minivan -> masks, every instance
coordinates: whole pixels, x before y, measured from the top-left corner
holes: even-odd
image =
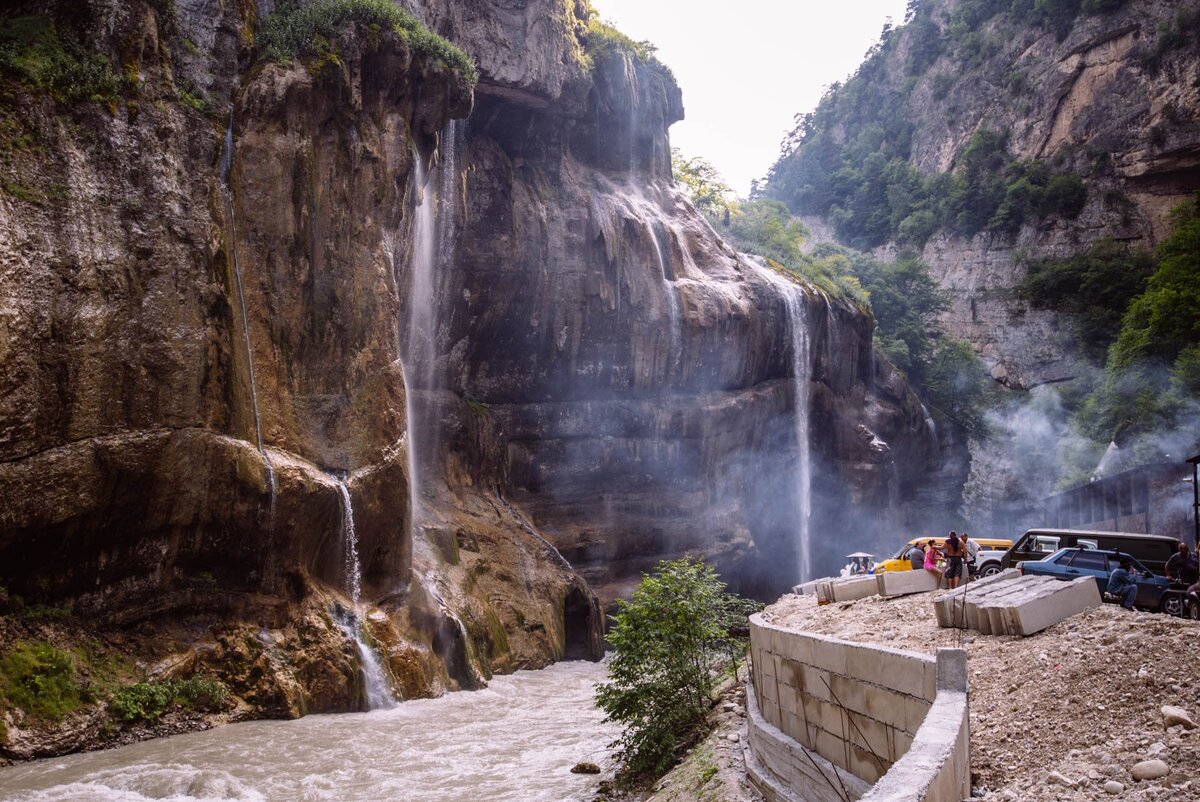
[[[1179,541],[1173,537],[1149,534],[1097,531],[1054,529],[1031,529],[1026,532],[1004,556],[1001,561],[1002,568],[1014,567],[1018,562],[1040,560],[1062,548],[1075,547],[1081,548],[1120,551],[1139,561],[1152,571],[1160,575],[1165,572],[1165,564],[1178,549]]]

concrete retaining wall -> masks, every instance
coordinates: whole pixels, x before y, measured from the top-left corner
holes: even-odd
[[[941,649],[937,658],[785,629],[771,624],[756,615],[751,617],[751,686],[748,690],[747,770],[752,782],[770,802],[862,800],[960,800],[969,795],[969,775],[965,651]]]

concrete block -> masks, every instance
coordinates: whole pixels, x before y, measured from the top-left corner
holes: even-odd
[[[1031,635],[1082,611],[1098,606],[1102,603],[1097,584],[1093,577],[1081,577],[1068,582],[1059,582],[1060,588],[1051,593],[1038,596],[1022,604],[1013,611],[1014,618],[1012,634]]]
[[[812,665],[834,674],[846,674],[846,663],[847,653],[843,642],[830,639],[814,637],[812,641]]]
[[[832,674],[813,665],[802,665],[801,670],[801,689],[806,693],[823,700],[828,701],[833,701],[827,685]]]
[[[833,584],[833,601],[840,602],[855,600],[877,595],[878,591],[877,577],[871,576],[864,576],[843,580]]]
[[[869,751],[852,745],[850,752],[850,771],[868,783],[873,784],[886,773],[891,764],[885,760]]]
[[[887,597],[923,592],[933,591],[937,589],[936,579],[930,572],[923,570],[910,570],[906,571],[885,572],[876,576],[879,595]]]
[[[844,707],[852,711],[862,711],[865,707],[865,684],[855,678],[843,675],[833,675],[830,680],[833,703]]]
[[[905,723],[903,729],[910,736],[914,736],[925,719],[932,704],[930,701],[915,697],[905,697]]]
[[[907,722],[906,702],[910,697],[887,688],[869,685],[864,688],[864,708],[862,712],[874,719],[896,729],[904,730]]]
[[[938,649],[936,660],[936,690],[947,689],[966,693],[968,680],[967,663],[967,652],[963,649],[942,647]]]

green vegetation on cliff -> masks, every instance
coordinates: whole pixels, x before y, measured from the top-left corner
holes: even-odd
[[[672,765],[678,753],[702,736],[706,716],[712,705],[719,675],[713,670],[723,663],[731,666],[744,648],[744,640],[730,633],[745,628],[745,617],[759,606],[729,593],[712,568],[701,561],[686,558],[660,563],[652,574],[645,575],[629,600],[620,600],[608,637],[613,653],[608,667],[610,680],[598,686],[596,700],[608,720],[622,724],[625,730],[614,744],[624,774],[629,778],[660,774]]]
[[[946,100],[952,87],[969,78],[973,91],[993,90],[1010,105],[1024,104],[1030,78],[1003,48],[1032,27],[1064,37],[1080,14],[1109,14],[1127,5],[1126,0],[962,0],[949,4],[912,0],[904,27],[886,28],[857,71],[843,83],[833,84],[814,111],[799,117],[760,193],[785,202],[795,213],[828,218],[840,242],[867,250],[889,241],[920,248],[934,232],[944,231],[966,238],[985,231],[1011,237],[1025,224],[1055,218],[1072,219],[1080,213],[1088,197],[1086,179],[1068,167],[1069,154],[1058,153],[1048,160],[1014,158],[1002,133],[981,125],[959,149],[946,172],[922,172],[912,161],[916,120],[931,98],[946,107],[946,125],[960,125],[958,101]]]
[[[904,373],[935,408],[972,430],[984,429],[983,415],[993,399],[991,384],[979,359],[965,343],[944,333],[936,316],[947,307],[945,297],[930,275],[926,264],[910,251],[903,251],[889,263],[859,251],[826,243],[805,250],[809,230],[779,201],[761,198],[747,201],[736,200],[714,167],[701,157],[686,158],[677,149],[673,153],[673,174],[717,231],[741,251],[764,257],[772,268],[809,282],[834,298],[845,299],[871,313],[875,319],[874,344]]]
[[[450,41],[431,32],[414,17],[397,6],[393,0],[319,0],[302,6],[294,0],[279,3],[274,12],[262,22],[257,41],[268,59],[284,62],[297,58],[327,55],[334,51],[333,41],[340,29],[359,23],[375,30],[391,30],[398,34],[418,53],[428,58],[441,61],[457,72],[472,86],[478,81],[478,70],[472,59]]]
[[[622,52],[630,55],[637,61],[648,65],[669,76],[673,75],[669,67],[655,56],[657,46],[646,40],[635,40],[615,27],[612,23],[602,20],[597,12],[593,9],[583,36],[585,67],[592,68],[596,61],[614,52]]]
[[[190,678],[138,683],[120,688],[114,694],[109,703],[109,710],[118,719],[125,722],[141,721],[152,722],[158,719],[173,705],[187,710],[211,712],[218,710],[225,704],[228,696],[228,689],[217,680],[206,678]]]
[[[116,73],[108,57],[89,48],[73,35],[60,29],[53,19],[43,16],[21,16],[17,17],[0,17],[0,75],[29,89],[44,91],[60,102],[113,101],[126,89],[128,82]]]
[[[44,722],[57,722],[90,700],[87,691],[82,687],[73,654],[45,642],[29,640],[18,642],[0,655],[0,708],[18,708],[36,720]]]
[[[1108,351],[1102,378],[1085,402],[1079,416],[1085,430],[1099,441],[1129,433],[1135,434],[1176,427],[1194,419],[1200,399],[1200,194],[1196,198],[1172,211],[1173,232],[1159,248],[1157,266],[1144,282],[1144,291],[1130,301],[1122,316],[1120,329]]]

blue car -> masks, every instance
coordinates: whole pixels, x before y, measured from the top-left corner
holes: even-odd
[[[1133,565],[1133,578],[1138,587],[1135,605],[1140,608],[1158,611],[1174,615],[1181,615],[1183,610],[1183,596],[1176,591],[1170,591],[1170,582],[1164,577],[1156,576],[1143,565],[1126,554],[1114,551],[1073,547],[1060,549],[1041,560],[1020,562],[1017,566],[1023,575],[1042,575],[1051,576],[1065,581],[1085,576],[1095,577],[1102,597],[1107,589],[1109,578],[1113,570],[1119,567],[1121,559],[1129,559]]]

